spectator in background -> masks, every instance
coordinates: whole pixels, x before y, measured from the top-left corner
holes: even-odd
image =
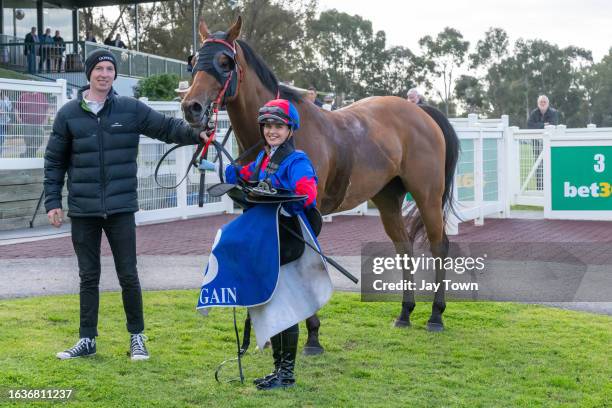
[[[51,30],[52,29],[48,28],[45,30],[45,34],[40,37],[40,52],[39,71],[42,72],[44,67],[46,67],[46,71],[47,73],[51,71],[51,54],[54,42],[53,38],[51,35]]]
[[[11,120],[12,107],[12,103],[8,97],[5,91],[1,91],[0,94],[0,157],[2,157],[3,145],[5,136],[8,132],[8,125]]]
[[[53,61],[52,62],[52,69],[56,70],[57,72],[61,72],[62,68],[62,62],[63,56],[65,49],[65,44],[64,40],[60,35],[60,31],[56,30],[53,38],[54,46],[52,50],[51,56]]]
[[[418,105],[423,105],[425,102],[423,95],[416,89],[418,88],[412,88],[408,91],[407,96],[407,100]]]
[[[549,106],[549,98],[545,95],[540,95],[537,100],[538,107],[531,112],[526,126],[530,129],[542,129],[548,125],[559,125],[559,116],[557,110],[556,110]],[[532,148],[534,163],[540,155],[542,151],[543,145],[542,139],[532,139]],[[536,171],[536,184],[539,191],[543,190],[543,165],[541,162]]]
[[[90,42],[97,43],[97,41],[93,34],[89,31],[86,31],[85,40],[86,41]],[[109,40],[110,42],[110,37]]]
[[[531,112],[528,119],[527,126],[528,129],[542,129],[548,125],[559,125],[559,116],[558,111],[551,107],[550,108],[548,96],[544,95],[540,95],[537,100],[537,105],[538,107]]]
[[[182,101],[184,97],[189,91],[190,86],[188,81],[180,81],[178,85],[178,88],[175,89],[175,91],[178,95],[172,100],[177,101]]]
[[[116,34],[115,40],[114,40],[112,45],[119,48],[127,49],[126,45],[124,43],[121,39],[121,38],[120,34]]]
[[[20,158],[36,158],[38,148],[42,145],[44,136],[44,127],[48,122],[47,112],[49,107],[47,98],[43,93],[37,92],[23,92],[16,103],[16,111],[18,120],[24,125],[24,143],[26,147],[26,151],[20,154]]]
[[[351,98],[349,99],[345,99],[343,102],[342,107],[345,107],[350,105],[355,102],[355,100]]]
[[[104,41],[104,45],[113,46],[114,46],[113,40],[111,38],[110,34],[108,35]]]
[[[25,44],[24,51],[24,55],[26,56],[28,69],[28,73],[32,74],[36,74],[37,70],[36,69],[36,57],[38,53],[38,44],[40,43],[40,39],[36,33],[36,27],[32,27],[31,32],[26,35],[24,40]]]
[[[330,93],[330,94],[325,95],[322,107],[323,109],[328,111],[332,111],[336,109],[335,104],[335,98],[334,94]]]
[[[317,98],[317,93],[315,88],[311,86],[311,87],[308,88],[306,96],[306,99],[312,103],[319,107],[322,107],[323,103]]]
[[[192,54],[187,57],[187,70],[190,74],[193,70],[194,60],[195,55]]]

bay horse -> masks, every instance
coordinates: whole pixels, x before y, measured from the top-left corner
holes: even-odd
[[[296,147],[308,153],[318,176],[318,209],[324,215],[351,209],[369,199],[378,207],[383,225],[398,254],[411,256],[414,239],[424,228],[433,256],[446,258],[450,246],[445,231],[445,212],[451,208],[454,175],[459,153],[459,140],[450,123],[442,113],[433,107],[419,106],[401,98],[392,96],[366,98],[339,110],[328,112],[307,101],[290,88],[279,84],[275,75],[247,43],[238,39],[243,21],[240,16],[226,32],[211,33],[204,20],[200,20],[199,31],[203,43],[194,66],[193,82],[182,103],[185,119],[196,128],[208,123],[212,102],[225,104],[241,152],[258,143],[261,138],[256,120],[258,109],[268,101],[279,97],[291,100],[299,111],[301,127],[294,136]],[[442,315],[446,306],[443,284],[434,296],[431,315],[427,323],[428,331],[440,331],[444,329]],[[304,350],[306,354],[317,354],[323,351],[318,339],[320,320],[314,315],[306,321],[308,337]],[[410,316],[415,306],[414,291],[403,292],[401,312],[395,321],[396,328],[410,326]],[[402,214],[402,204],[408,191],[417,205],[411,214]],[[445,278],[445,270],[439,267],[436,271],[436,282],[441,283]],[[404,270],[404,278],[411,279],[410,274]],[[255,153],[246,159],[253,160]]]

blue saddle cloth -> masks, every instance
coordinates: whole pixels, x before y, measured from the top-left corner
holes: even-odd
[[[197,309],[220,306],[224,307],[239,306],[250,307],[266,303],[273,295],[278,281],[280,265],[279,259],[278,216],[280,204],[259,204],[246,211],[239,217],[221,228],[217,233],[204,274],[204,279],[198,301]]]

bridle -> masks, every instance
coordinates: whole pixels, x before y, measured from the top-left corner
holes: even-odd
[[[236,98],[243,76],[243,70],[236,58],[237,52],[235,41],[229,42],[225,39],[225,33],[217,33],[206,39],[197,54],[192,73],[194,78],[198,71],[204,71],[216,78],[219,83],[223,84],[215,99],[206,107],[204,117],[207,119],[204,130],[210,138],[201,151],[199,161],[205,158],[210,145],[215,139],[218,122],[218,115],[219,109],[225,107],[227,103]],[[230,59],[232,65],[228,71],[220,66],[218,60],[220,55],[224,55]]]
[[[216,33],[204,41],[196,56],[192,72],[194,78],[198,71],[203,71],[214,77],[222,86],[216,97],[206,107],[204,115],[205,121],[203,131],[208,135],[208,141],[204,144],[199,144],[182,179],[176,185],[162,185],[158,179],[158,171],[165,158],[174,150],[185,145],[177,145],[167,151],[160,159],[155,170],[154,178],[158,186],[162,188],[173,189],[179,186],[187,177],[192,167],[196,167],[200,172],[200,185],[198,197],[198,206],[203,207],[204,202],[205,174],[206,170],[214,169],[214,164],[205,159],[211,144],[215,146],[217,152],[213,162],[219,161],[219,179],[224,182],[222,153],[227,157],[230,163],[234,164],[250,154],[253,150],[259,147],[261,142],[244,151],[235,161],[225,148],[233,127],[230,125],[220,144],[215,139],[218,127],[218,114],[220,109],[236,98],[243,78],[243,70],[236,58],[237,50],[235,41],[230,42],[225,39],[226,33]],[[218,58],[221,54],[227,56],[231,63],[230,70],[225,69],[219,65]]]

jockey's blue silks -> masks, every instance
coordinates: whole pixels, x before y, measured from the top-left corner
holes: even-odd
[[[313,250],[306,247],[303,255],[296,260],[280,267],[280,250],[278,218],[282,210],[280,204],[259,204],[250,209],[232,222],[223,227],[216,236],[205,272],[197,308],[206,315],[211,307],[223,307],[244,306],[248,307],[256,333],[258,344],[261,348],[270,337],[312,315],[326,303],[331,296],[333,288],[323,258]],[[302,212],[298,218],[303,237],[320,249],[315,236]],[[251,234],[247,235],[243,232],[248,229],[257,233],[263,239],[253,239]]]

